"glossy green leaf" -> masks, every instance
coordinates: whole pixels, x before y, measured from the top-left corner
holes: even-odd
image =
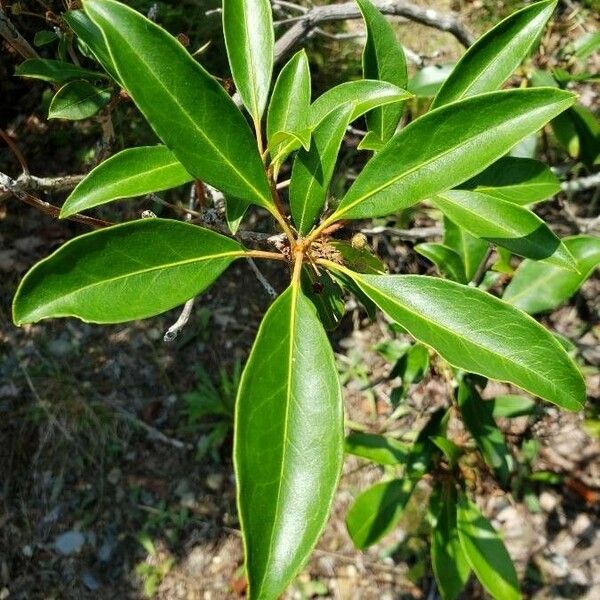
[[[368,0],[356,0],[366,25],[367,35],[363,56],[363,75],[365,79],[379,80],[391,83],[401,88],[407,88],[408,77],[406,60],[402,46],[398,41],[393,27],[372,3]],[[385,143],[392,137],[400,120],[404,107],[404,102],[374,109],[367,114],[367,123],[369,132],[375,135],[380,142]]]
[[[461,494],[459,500],[457,511],[457,526],[460,543],[468,563],[487,592],[497,600],[520,600],[521,596],[517,577],[513,563],[501,539],[490,523],[479,511],[475,504]]]
[[[332,350],[315,310],[296,285],[292,285],[272,305],[264,318],[242,377],[237,400],[234,456],[238,489],[238,505],[246,553],[246,569],[249,585],[249,596],[252,600],[277,598],[307,558],[321,533],[328,515],[343,461],[343,412],[341,391]]]
[[[303,291],[306,296],[314,305],[316,309],[320,320],[322,324],[327,331],[333,331],[338,327],[345,313],[345,303],[343,297],[343,292],[341,288],[333,278],[326,271],[322,271],[317,275],[308,267],[304,267],[302,273],[301,281]]]
[[[329,221],[365,218],[386,215],[408,207],[423,199],[453,187],[469,179],[502,156],[520,140],[538,129],[573,103],[576,99],[571,93],[554,89],[533,88],[494,92],[470,98],[432,111],[417,119],[393,137],[380,152],[370,160],[342,200]]]
[[[139,196],[179,186],[193,179],[166,146],[149,146],[126,149],[114,155],[93,169],[76,187],[66,200],[61,210],[61,218],[119,199]]]
[[[459,186],[465,189],[471,189],[515,204],[524,205],[535,203],[552,197],[560,191],[560,183],[558,179],[547,166],[539,161],[527,158],[503,157],[476,176]]]
[[[455,600],[466,584],[469,578],[471,570],[459,540],[456,519],[456,507],[457,501],[456,492],[452,487],[442,498],[440,511],[437,517],[437,522],[432,531],[431,546],[431,557],[433,570],[440,594],[443,600]]]
[[[531,415],[536,413],[538,409],[536,401],[528,397],[517,395],[502,395],[494,398],[491,402],[493,404],[492,415],[494,418],[512,418]]]
[[[61,61],[52,59],[28,59],[19,65],[15,71],[15,75],[28,78],[39,79],[48,82],[62,84],[75,80],[82,79],[90,81],[96,81],[101,80],[106,77],[104,74],[79,67],[71,63]]]
[[[448,78],[455,65],[453,64],[447,64],[443,65],[429,65],[418,71],[408,82],[407,90],[418,97],[431,97],[436,95],[444,81]]]
[[[25,276],[18,288],[13,305],[13,318],[17,325],[36,322],[51,317],[76,317],[86,322],[105,323],[118,323],[157,315],[183,303],[208,287],[227,267],[232,261],[244,254],[244,249],[235,241],[208,230],[178,221],[149,218],[94,231],[69,241],[48,257],[35,265]]]
[[[381,465],[396,465],[405,463],[409,454],[411,446],[388,436],[358,432],[353,432],[346,437],[345,448],[346,453],[363,458],[371,462]]]
[[[432,199],[433,204],[454,222],[459,224],[471,234],[505,248],[518,255],[555,264],[563,268],[576,270],[575,260],[561,241],[541,219],[527,208],[474,191],[464,190],[450,190],[439,195]]]
[[[600,162],[600,122],[595,114],[587,108],[581,105],[576,105],[567,113],[572,122],[579,140],[579,148],[578,157],[590,170]]]
[[[274,36],[271,6],[269,0],[223,0],[223,27],[228,58],[233,79],[242,101],[256,123],[260,122],[266,105],[271,82],[274,59]]]
[[[361,246],[342,240],[333,240],[328,244],[339,253],[345,265],[355,271],[361,273],[382,274],[387,272],[387,268],[384,262],[380,258],[376,256],[368,245]]]
[[[289,191],[289,199],[291,212],[296,226],[300,234],[305,234],[311,229],[326,203],[328,190],[334,170],[340,148],[354,108],[352,103],[346,105],[339,110],[331,113],[318,125],[313,133],[311,145],[309,150],[301,149],[294,160]]]
[[[102,31],[120,78],[127,91],[158,135],[171,150],[191,175],[216,187],[227,194],[274,210],[269,184],[251,131],[245,119],[221,85],[194,60],[177,40],[160,27],[130,8],[113,0],[84,0],[86,13]]]
[[[509,382],[564,408],[572,410],[580,410],[585,400],[585,384],[577,366],[554,337],[543,327],[534,320],[508,304],[480,290],[437,278],[414,275],[390,275],[386,276],[364,275],[344,270],[368,297],[419,341],[430,346],[455,367],[493,379]],[[328,262],[329,269],[340,270],[344,268]]]
[[[60,39],[58,35],[55,31],[45,30],[36,32],[34,39],[34,45],[37,47],[42,47]]]
[[[419,254],[431,261],[443,275],[454,281],[461,283],[467,283],[463,262],[459,254],[449,247],[443,244],[437,243],[422,243],[414,246],[414,250]]]
[[[416,484],[412,479],[393,480],[377,484],[369,488],[357,497],[348,512],[346,518],[346,525],[350,536],[356,548],[361,549],[367,548],[389,533],[397,524],[404,511]]]
[[[579,289],[584,282],[600,264],[600,237],[588,235],[580,235],[564,238],[563,242],[574,258],[579,272],[567,271],[554,266],[529,260],[523,261],[516,271],[514,276],[504,293],[503,298],[518,308],[532,314],[554,309],[567,300]]]
[[[510,15],[476,41],[467,51],[458,63],[436,96],[432,106],[436,107],[468,97],[498,89],[510,76],[522,62],[538,39],[553,11],[556,5],[556,0],[550,0],[530,5]]]
[[[68,83],[61,87],[53,97],[49,106],[48,119],[82,120],[94,116],[100,110],[107,105],[111,97],[111,91],[98,88],[92,84],[84,80],[76,80]]]
[[[229,196],[225,198],[225,211],[226,221],[229,229],[232,234],[236,234],[243,219],[247,211],[248,207],[247,203],[234,197]]]
[[[444,217],[444,244],[454,250],[461,258],[463,263],[466,281],[471,281],[475,275],[480,264],[485,257],[489,244],[483,240],[475,237],[446,217]]]
[[[413,95],[391,83],[364,79],[343,83],[328,90],[313,102],[310,109],[310,122],[312,128],[316,127],[327,115],[342,108],[349,103],[354,103],[354,111],[351,117],[351,121],[356,119],[367,112],[379,107],[397,103],[408,99]]]
[[[116,81],[119,82],[119,78],[105,41],[100,30],[86,14],[83,10],[73,10],[65,12],[62,16],[69,26],[77,36],[89,49],[93,56]]]
[[[484,401],[470,381],[468,377],[464,377],[460,383],[457,393],[457,400],[464,423],[481,452],[486,463],[493,471],[499,481],[505,488],[508,484],[511,474],[514,468],[514,460],[507,446],[502,433],[498,427],[492,415],[494,406],[492,402]]]
[[[309,116],[311,96],[311,84],[308,60],[305,50],[301,50],[294,55],[281,71],[277,79],[270,101],[267,119],[267,135],[271,156],[275,157],[279,156],[283,146],[289,146],[288,152],[303,145],[308,149],[310,142],[310,127]],[[283,144],[277,138],[285,140]]]
[[[400,519],[417,482],[430,467],[436,448],[430,438],[439,433],[444,419],[445,411],[441,410],[435,412],[427,423],[419,433],[406,458],[405,476],[403,480],[394,480],[377,484],[358,495],[347,514],[346,523],[349,534],[357,548],[365,548],[375,543],[393,529]]]

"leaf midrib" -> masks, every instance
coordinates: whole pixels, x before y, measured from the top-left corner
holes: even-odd
[[[120,36],[122,41],[132,52],[135,57],[152,79],[162,88],[191,124],[193,130],[199,133],[202,138],[221,158],[256,195],[265,205],[269,205],[268,199],[264,198],[258,189],[252,184],[220,150],[196,123],[195,119],[184,108],[170,91],[154,73],[152,69],[141,58],[134,47],[128,42],[126,37]],[[106,37],[107,47],[118,74],[122,81],[123,77],[119,69],[110,44]],[[117,29],[111,22],[107,20],[114,31],[119,35]],[[199,66],[195,62],[194,66]]]
[[[291,285],[290,316],[289,320],[290,334],[288,351],[287,386],[285,404],[284,426],[281,465],[279,476],[277,491],[275,497],[275,504],[276,508],[273,520],[273,524],[269,541],[267,556],[265,562],[265,571],[259,587],[262,587],[267,576],[273,552],[275,534],[280,516],[281,504],[280,500],[283,488],[286,458],[288,445],[287,443],[288,437],[289,416],[292,397],[292,384],[291,386],[293,367],[293,354],[295,342],[295,331],[297,319],[297,310],[299,290],[299,284],[294,281]]]
[[[487,225],[498,227],[500,231],[509,235],[509,239],[518,239],[526,236],[532,233],[531,230],[525,233],[513,228],[513,229],[503,226],[503,222],[496,222],[484,215],[475,211],[470,206],[461,203],[449,198],[448,196],[443,193],[437,195],[447,202],[464,211],[482,221]],[[507,203],[512,207],[516,208],[519,213],[518,208],[521,208],[520,205],[515,204],[504,201],[498,198],[494,198],[495,202],[499,200]],[[480,237],[481,234],[476,234],[471,231],[468,232],[473,236],[487,241],[487,237],[485,238]],[[532,222],[536,222],[538,225],[542,223],[543,225],[543,221],[535,219],[531,219]],[[534,213],[527,211],[531,215],[535,217]],[[469,230],[465,227],[464,227],[467,231]]]
[[[117,188],[121,185],[137,179],[144,179],[150,176],[173,168],[174,167],[180,166],[184,172],[186,170],[176,158],[171,163],[163,165],[119,179],[117,182],[113,181],[98,190],[94,190],[97,194],[101,194],[103,190],[109,190]],[[96,195],[92,192],[84,195],[79,201],[72,201],[73,204],[77,206],[87,197],[92,196],[92,198]],[[190,179],[194,178],[190,174]],[[69,205],[66,201],[64,205]],[[80,206],[78,210],[82,210]],[[77,188],[73,191],[76,192]]]
[[[483,137],[487,137],[489,133],[489,128],[476,135],[434,156],[429,159],[418,164],[399,175],[389,180],[385,183],[358,198],[347,206],[339,209],[332,216],[329,220],[338,219],[359,204],[379,193],[415,172],[448,155],[455,151],[461,149],[465,146],[476,142]],[[530,117],[535,113],[542,112],[549,108],[550,104],[546,104],[511,120],[505,120],[499,125],[497,129],[512,128],[517,123]],[[552,105],[558,104],[561,102],[553,102]]]
[[[216,254],[203,256],[154,266],[94,282],[71,291],[44,305],[46,313],[48,308],[60,303],[80,293],[85,292],[92,288],[116,282],[126,278],[135,277],[156,271],[184,266],[186,265],[209,260],[216,260],[222,258],[243,256],[244,250],[238,250]],[[39,311],[32,311],[32,315]]]
[[[409,307],[402,307],[406,310],[415,314],[420,318],[427,322],[430,326],[441,329],[454,337],[463,338],[448,328],[431,320],[424,315],[408,308]],[[382,296],[394,304],[399,304],[399,302],[385,293],[369,284],[363,279],[359,277],[353,277],[354,280],[360,279],[359,286],[361,283]],[[500,357],[500,359],[525,370],[529,374],[533,374],[534,378],[539,376],[538,372],[509,359],[505,357]],[[551,389],[555,392],[561,391],[554,382],[542,376],[543,380],[550,385]],[[486,352],[491,351],[477,342],[469,340],[474,346]],[[536,396],[538,396],[537,392],[518,383],[518,386]],[[454,364],[445,357],[444,357],[450,364]],[[351,271],[352,275],[356,275]]]
[[[500,52],[496,53],[492,62],[487,65],[485,69],[481,70],[479,74],[469,83],[459,95],[451,101],[461,100],[462,99],[469,96],[469,92],[475,85],[478,82],[486,75],[488,69],[492,69],[497,64],[506,56],[510,55],[512,50],[517,44],[512,45],[509,43],[500,50]],[[526,27],[519,31],[517,37],[521,42],[522,34],[526,32],[529,33],[530,27],[537,19],[541,13],[538,13],[535,18],[528,23]],[[531,47],[535,41],[535,37],[528,46]],[[515,40],[514,36],[511,41]],[[447,101],[444,105],[448,103]]]

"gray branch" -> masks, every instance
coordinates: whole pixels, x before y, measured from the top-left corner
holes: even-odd
[[[2,8],[0,6],[0,36],[5,39],[7,43],[25,59],[39,58],[38,53],[31,46],[21,35],[10,20]]]
[[[357,5],[351,1],[346,3],[318,6],[314,7],[305,13],[294,18],[294,25],[277,40],[275,51],[275,61],[278,62],[282,59],[304,38],[312,33],[315,28],[326,22],[361,18],[361,14]],[[424,8],[403,0],[375,0],[374,4],[384,14],[404,17],[408,19],[451,34],[462,44],[468,48],[474,41],[474,37],[460,22],[454,13],[444,13],[428,8]]]
[[[600,186],[600,172],[589,176],[571,180],[570,181],[566,181],[561,184],[561,190],[567,192],[577,192],[595,188]]]

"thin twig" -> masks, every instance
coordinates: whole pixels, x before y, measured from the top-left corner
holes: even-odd
[[[303,39],[311,34],[315,28],[326,22],[360,18],[361,14],[357,5],[353,2],[346,3],[318,6],[312,8],[304,14],[297,17],[293,26],[277,40],[275,51],[275,61],[279,62]],[[462,44],[467,47],[473,43],[474,39],[473,35],[464,27],[453,13],[444,13],[428,8],[421,7],[404,0],[375,0],[375,4],[381,12],[388,15],[401,16],[413,21],[450,33]]]
[[[24,58],[26,59],[39,58],[38,54],[28,42],[21,36],[0,5],[0,36],[6,40],[8,44]]]
[[[487,251],[481,261],[473,278],[469,284],[469,286],[477,288],[482,282],[488,269],[488,265],[491,257],[494,251],[494,247],[492,245],[488,245]]]
[[[403,240],[410,241],[416,241],[440,236],[443,232],[441,227],[426,227],[407,229],[402,229],[380,226],[360,229],[366,235],[388,235],[393,237],[397,237]]]
[[[24,176],[29,176],[29,170],[27,162],[24,156],[17,145],[12,139],[4,130],[0,128],[0,136],[5,142],[19,163],[22,169]]]
[[[60,214],[60,208],[41,199],[27,192],[22,191],[14,180],[5,174],[0,172],[0,187],[11,193],[19,200],[39,210],[44,213],[53,217],[58,218]],[[81,223],[93,228],[101,228],[113,225],[113,223],[79,214],[66,217],[70,220]]]
[[[168,436],[159,430],[147,424],[132,413],[113,403],[108,404],[123,418],[131,422],[145,431],[151,439],[154,439],[181,450],[193,450],[194,446],[193,445],[172,437]]]
[[[176,322],[168,328],[163,337],[163,342],[170,343],[175,340],[182,329],[187,325],[193,309],[195,298],[192,298],[186,302],[182,311]]]
[[[277,293],[273,287],[258,268],[255,262],[252,258],[248,258],[247,261],[254,273],[257,279],[262,286],[270,297],[275,298],[277,297]]]
[[[577,192],[582,191],[600,186],[600,172],[599,172],[592,175],[562,182],[561,185],[561,190],[565,192]]]

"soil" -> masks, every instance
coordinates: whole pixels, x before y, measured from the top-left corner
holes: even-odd
[[[161,600],[217,600],[244,596],[243,555],[236,512],[235,485],[231,461],[231,427],[225,419],[222,441],[210,444],[210,435],[224,422],[206,417],[198,424],[190,417],[187,393],[203,389],[198,366],[211,376],[219,397],[228,393],[219,383],[220,372],[229,379],[248,354],[257,327],[271,299],[246,263],[235,263],[214,287],[197,299],[190,322],[175,343],[163,343],[164,332],[178,318],[178,309],[146,321],[102,328],[73,321],[50,321],[22,328],[11,325],[10,306],[18,282],[27,268],[84,229],[78,224],[58,222],[10,199],[0,203],[0,600],[140,599],[151,592]],[[568,304],[540,320],[577,344],[588,387],[589,402],[585,413],[571,414],[541,403],[539,415],[500,422],[517,462],[526,464],[524,441],[533,440],[539,444],[530,468],[561,474],[561,483],[516,487],[510,492],[500,489],[483,464],[472,491],[480,506],[503,535],[521,577],[525,596],[534,599],[600,599],[600,442],[586,429],[586,418],[596,416],[600,403],[599,340],[600,277],[594,275]],[[425,478],[396,530],[363,553],[354,549],[343,522],[349,505],[359,492],[395,472],[348,456],[327,528],[310,560],[283,598],[290,599],[381,600],[438,598],[427,556],[427,526],[422,517],[431,482]],[[392,366],[374,349],[381,340],[402,339],[381,315],[373,322],[349,299],[350,310],[332,338],[343,382],[347,419],[368,431],[386,433],[410,441],[437,407],[448,405],[452,391],[439,375],[438,364],[421,382],[411,387],[398,413],[389,400],[398,381],[387,379]],[[56,175],[87,166],[99,133],[95,125],[80,127],[44,122],[38,109],[42,87],[10,80],[9,96],[20,100],[18,112],[1,105],[6,123],[17,135],[35,175]],[[431,265],[412,250],[412,244],[381,236],[371,239],[393,271],[433,273]],[[563,197],[545,204],[544,216],[561,235],[576,233],[577,221],[565,218]],[[144,209],[160,210],[149,199],[99,211],[100,217],[118,220],[138,216]],[[281,291],[287,282],[286,268],[261,262],[260,269],[275,288]],[[569,199],[576,218],[593,217],[590,191]],[[472,580],[460,598],[484,598],[482,588]],[[269,227],[259,211],[243,227],[254,230]],[[433,225],[428,211],[412,215],[410,225]],[[477,3],[462,3],[466,19],[476,25]],[[2,148],[1,169],[15,173],[13,158]],[[488,384],[486,398],[510,391],[505,385]],[[581,87],[589,105],[597,107],[597,89]],[[450,427],[460,437],[462,424],[455,420]]]

